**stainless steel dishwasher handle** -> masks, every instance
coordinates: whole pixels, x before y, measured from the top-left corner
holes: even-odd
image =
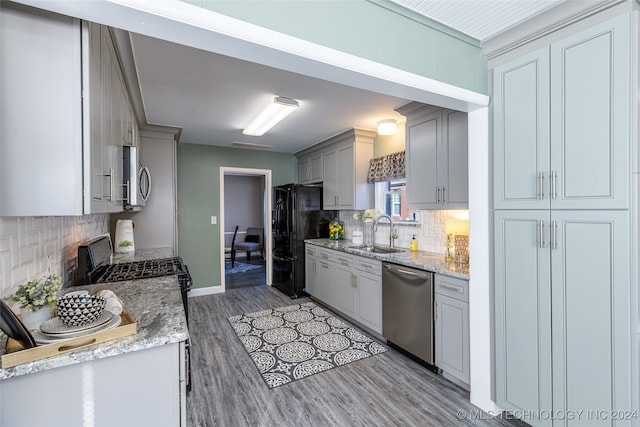
[[[430,278],[430,276],[410,271],[387,265],[384,265],[384,267],[391,271],[418,277],[418,278],[423,279],[425,280]]]

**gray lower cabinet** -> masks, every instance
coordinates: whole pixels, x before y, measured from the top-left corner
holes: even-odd
[[[630,220],[628,211],[505,211],[495,211],[495,292],[496,402],[504,409],[520,413],[524,411],[541,411],[594,410],[609,413],[632,408],[629,376],[631,363],[630,336]],[[551,419],[527,419],[533,425],[551,425]],[[616,425],[630,425],[625,419]],[[566,425],[564,420],[557,425]]]
[[[470,374],[469,321],[468,283],[469,281],[436,274],[434,286],[435,318],[435,365],[443,371],[443,375],[457,379],[469,390]]]
[[[306,244],[306,264],[307,292],[315,298],[332,308],[377,333],[382,333],[382,298],[381,263],[380,261],[323,248],[314,247],[314,245]],[[315,261],[309,261],[310,256],[315,252]],[[312,272],[315,263],[316,274]]]
[[[184,342],[163,345],[156,347],[19,376],[0,381],[0,425],[18,427],[46,426],[51,427],[86,426],[111,426],[130,427],[147,426],[170,427],[186,427],[186,394],[184,364]],[[33,409],[37,401],[38,410]]]
[[[318,293],[318,270],[317,249],[312,245],[306,245],[305,250],[305,276],[306,292],[317,297]]]
[[[420,209],[466,209],[468,205],[468,136],[467,113],[440,109],[413,102],[396,110],[407,117],[406,134],[406,153],[407,199],[410,207]]]

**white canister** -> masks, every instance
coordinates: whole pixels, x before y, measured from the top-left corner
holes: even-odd
[[[362,245],[363,243],[363,231],[358,229],[352,232],[352,243],[355,245]]]
[[[124,220],[120,219],[116,221],[115,243],[114,252],[119,253],[130,253],[135,251],[134,238],[134,233],[135,223],[131,220]]]

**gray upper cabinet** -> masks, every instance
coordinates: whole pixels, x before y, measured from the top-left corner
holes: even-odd
[[[3,105],[0,112],[2,151],[0,168],[1,198],[0,215],[5,216],[77,215],[83,213],[83,169],[81,45],[81,29],[79,20],[8,2],[0,2],[0,96]]]
[[[360,129],[353,129],[320,143],[323,155],[323,208],[333,210],[359,210],[371,208],[374,202],[374,185],[367,182],[368,169],[370,160],[373,156],[373,143],[376,132]]]
[[[628,17],[622,16],[560,41],[494,69],[494,209],[629,209],[630,137],[630,104],[629,95],[630,67],[629,28]]]
[[[444,110],[417,103],[410,103],[396,110],[407,117],[406,134],[406,157],[407,197],[409,206],[416,209],[466,209],[468,205],[468,137],[466,113],[449,110]]]
[[[0,9],[2,47],[0,51],[2,67],[1,88],[3,105],[11,108],[2,108],[2,165],[0,169],[1,195],[0,214],[4,216],[21,216],[76,215],[123,211],[122,194],[122,146],[129,133],[125,122],[132,120],[123,113],[132,111],[127,98],[123,97],[124,83],[108,28],[17,4],[2,2]]]
[[[298,178],[298,182],[302,184],[309,184],[322,182],[324,177],[323,162],[323,155],[322,151],[315,151],[298,157],[298,165],[299,169]]]
[[[549,193],[545,185],[549,168],[549,49],[546,47],[495,69],[494,70],[494,127],[494,209],[549,209]]]

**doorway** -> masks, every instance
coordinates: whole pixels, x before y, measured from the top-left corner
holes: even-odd
[[[222,290],[248,286],[261,285],[271,286],[272,281],[271,274],[272,270],[271,249],[271,189],[271,170],[233,167],[220,167],[220,232],[221,258],[220,279]],[[262,235],[258,237],[262,246],[261,250],[252,251],[236,250],[232,266],[231,253],[225,254],[225,248],[230,248],[235,233],[235,243],[244,242],[249,230],[251,237],[255,237],[255,229],[262,229]]]

